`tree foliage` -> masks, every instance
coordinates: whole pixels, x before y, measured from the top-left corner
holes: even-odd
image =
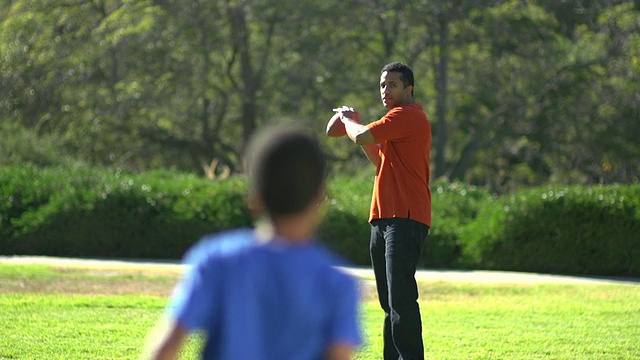
[[[604,1],[499,0],[486,1],[368,0],[340,1],[192,0],[16,0],[0,3],[0,164],[33,160],[34,156],[15,140],[15,133],[59,156],[40,156],[37,163],[75,163],[140,170],[164,167],[213,175],[241,171],[241,154],[248,139],[257,128],[273,122],[296,123],[320,134],[334,107],[347,102],[358,109],[364,121],[374,120],[384,112],[377,94],[378,70],[393,59],[411,64],[416,74],[416,101],[424,103],[434,128],[433,168],[435,176],[467,181],[505,191],[521,184],[623,182],[636,182],[640,173],[640,11],[638,2],[619,0]],[[324,139],[337,171],[358,172],[366,163],[358,149],[343,139]]]

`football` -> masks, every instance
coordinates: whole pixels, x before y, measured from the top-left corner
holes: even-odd
[[[327,124],[326,134],[331,137],[340,137],[346,135],[346,130],[343,122],[341,121],[339,113],[335,113],[330,119]]]

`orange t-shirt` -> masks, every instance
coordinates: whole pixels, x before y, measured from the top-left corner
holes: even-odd
[[[379,145],[379,153],[381,160],[377,168],[374,182],[370,216],[369,221],[382,218],[408,218],[431,226],[431,207],[430,170],[431,126],[422,106],[418,104],[410,104],[390,109],[381,119],[366,125]]]

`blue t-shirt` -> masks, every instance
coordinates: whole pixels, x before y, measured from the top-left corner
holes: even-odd
[[[321,359],[328,346],[337,343],[344,343],[358,346],[362,342],[358,319],[358,293],[355,279],[334,267],[339,262],[328,250],[313,242],[302,244],[291,244],[275,238],[267,243],[258,243],[252,229],[241,229],[206,237],[191,249],[185,257],[185,262],[191,265],[175,294],[169,307],[170,315],[189,332],[203,330],[207,337],[203,359],[279,359]]]

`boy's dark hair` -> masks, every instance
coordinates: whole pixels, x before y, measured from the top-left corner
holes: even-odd
[[[260,132],[252,141],[248,148],[246,159],[249,181],[250,191],[261,198],[268,214],[272,217],[295,214],[304,210],[314,201],[318,198],[323,187],[326,173],[326,158],[315,138],[299,129],[276,127]]]
[[[401,73],[401,79],[403,82],[404,87],[410,86],[414,86],[414,75],[412,69],[408,65],[398,62],[393,62],[384,66],[380,72],[381,74],[386,71],[389,72],[397,72]],[[413,90],[412,93],[413,96]]]

